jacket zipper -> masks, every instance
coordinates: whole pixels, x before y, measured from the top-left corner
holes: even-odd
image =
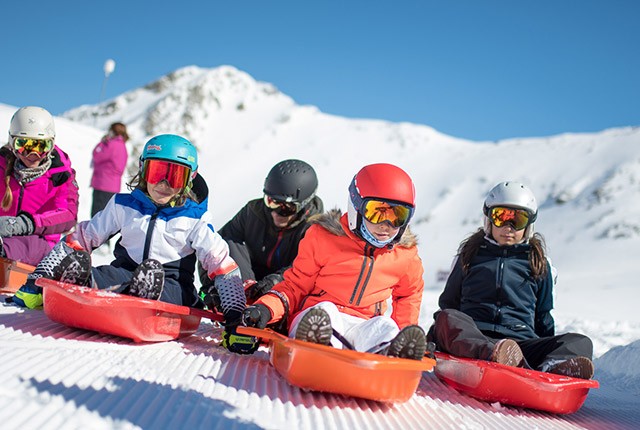
[[[498,275],[496,289],[496,313],[494,319],[495,323],[500,323],[501,302],[499,297],[502,289],[502,285],[504,276],[504,256],[506,255],[506,251],[504,251],[503,256],[499,257],[498,264]]]
[[[351,297],[349,303],[352,304],[354,300],[359,289],[360,291],[358,298],[355,304],[359,305],[363,296],[365,290],[372,273],[374,262],[373,255],[375,251],[373,247],[367,244],[365,245],[363,262],[362,264],[360,273]],[[363,283],[360,285],[361,281]]]
[[[25,187],[22,185],[20,188],[20,190],[17,208],[16,215],[20,213],[24,195],[24,191]]]
[[[145,242],[143,254],[143,261],[149,257],[149,252],[151,243],[151,239],[155,225],[156,220],[158,216],[158,211],[157,209],[151,217],[150,220],[145,239]]]
[[[278,248],[281,241],[283,237],[284,232],[280,231],[277,238],[276,243],[273,248],[270,252],[267,259],[266,266],[271,269],[272,263],[272,259],[275,253]]]

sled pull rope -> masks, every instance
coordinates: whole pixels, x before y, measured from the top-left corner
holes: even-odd
[[[337,331],[333,328],[332,327],[332,332],[333,336],[337,338],[346,348],[351,350],[355,350],[354,346],[343,336]]]

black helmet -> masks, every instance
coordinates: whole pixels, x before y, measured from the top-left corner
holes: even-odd
[[[314,197],[317,189],[318,181],[315,171],[310,165],[303,161],[295,159],[289,159],[277,163],[270,171],[265,180],[263,193],[275,200],[296,203],[299,208],[304,208]]]

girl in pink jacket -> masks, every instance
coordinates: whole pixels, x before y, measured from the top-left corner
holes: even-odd
[[[55,145],[55,128],[53,118],[49,112],[40,107],[29,106],[21,108],[12,117],[9,133],[9,142],[0,149],[0,172],[4,172],[0,190],[0,256],[19,261],[35,266],[52,248],[59,240],[61,234],[76,226],[79,194],[75,178],[75,172],[67,155]]]

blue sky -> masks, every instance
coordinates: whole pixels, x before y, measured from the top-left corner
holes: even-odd
[[[407,1],[349,0],[303,1],[101,1],[39,1],[3,3],[1,38],[0,103],[18,106],[41,105],[56,115],[83,104],[95,104],[100,100],[104,61],[113,57],[117,67],[106,84],[105,99],[146,84],[174,70],[189,65],[212,67],[229,64],[247,72],[260,81],[269,81],[300,104],[316,105],[324,112],[354,118],[372,118],[425,124],[450,135],[475,140],[495,140],[514,137],[544,136],[567,132],[592,132],[611,127],[640,125],[640,1],[631,0],[553,0],[521,1],[505,0]]]

